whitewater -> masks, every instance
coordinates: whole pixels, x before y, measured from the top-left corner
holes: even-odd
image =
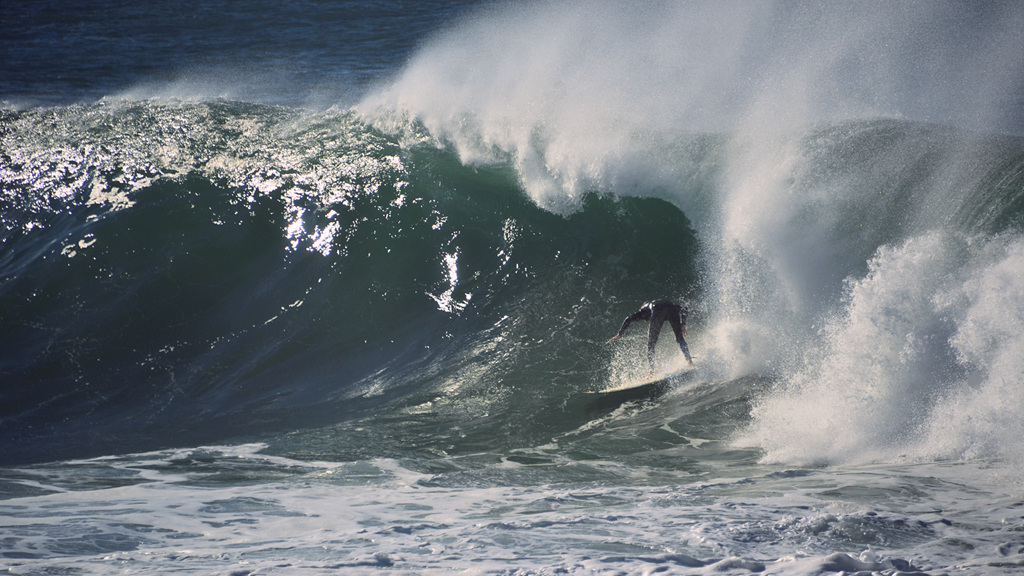
[[[11,8],[0,50],[0,567],[12,574],[971,574],[1017,574],[1024,565],[1024,105],[1024,7],[1018,3],[621,2],[254,2],[245,9],[220,1],[134,7],[103,1],[77,8],[47,1]],[[688,343],[698,365],[657,398],[595,403],[593,391],[639,379],[646,373],[644,329],[607,344],[624,317],[655,297],[689,305]],[[670,373],[684,361],[663,332],[657,369]]]

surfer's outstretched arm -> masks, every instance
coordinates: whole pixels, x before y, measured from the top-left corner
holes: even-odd
[[[642,309],[627,317],[622,324],[616,335],[609,339],[606,343],[610,343],[620,339],[630,324],[634,321],[644,319],[649,319],[650,311],[646,308],[640,308]],[[645,312],[647,315],[645,318]]]

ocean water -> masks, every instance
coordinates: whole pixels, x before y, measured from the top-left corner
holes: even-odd
[[[1024,8],[1018,2],[390,2],[348,1],[131,3],[101,0],[77,6],[47,1],[7,3],[0,16],[0,566],[10,574],[733,574],[1018,574],[1024,566]],[[643,301],[664,296],[689,305],[688,341],[697,365],[657,398],[601,403],[591,392],[645,376],[645,329],[605,342]],[[657,368],[669,373],[683,362],[670,337],[661,338]]]

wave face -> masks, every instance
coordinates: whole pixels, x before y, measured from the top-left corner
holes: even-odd
[[[339,425],[377,432],[372,447],[335,447],[338,453],[422,449],[446,452],[538,444],[582,424],[566,415],[578,394],[641,370],[642,334],[616,348],[603,345],[624,317],[646,299],[668,296],[691,304],[690,344],[709,383],[768,379],[772,385],[729,395],[753,403],[749,414],[725,416],[729,427],[771,461],[808,463],[972,457],[1020,457],[1022,394],[1024,144],[1018,135],[1022,11],[1015,3],[978,10],[955,3],[808,10],[805,4],[653,4],[638,8],[599,2],[585,8],[554,3],[491,7],[427,42],[392,81],[349,107],[315,110],[218,98],[127,97],[2,112],[3,237],[0,294],[3,462],[20,462],[222,441]]]
[[[466,168],[449,152],[428,147],[406,147],[360,122],[351,112],[308,113],[256,104],[120,101],[6,114],[3,286],[4,411],[5,459],[56,455],[206,441],[272,429],[285,430],[335,422],[446,398],[472,419],[498,410],[497,429],[537,427],[514,422],[601,378],[608,355],[596,338],[617,328],[619,299],[635,290],[698,290],[692,254],[697,243],[684,215],[658,199],[619,201],[593,195],[578,213],[566,218],[541,210],[524,198],[508,168]],[[667,244],[683,249],[668,261],[659,252]]]

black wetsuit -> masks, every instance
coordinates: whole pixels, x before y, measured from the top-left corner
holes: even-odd
[[[625,319],[618,332],[617,336],[621,337],[627,328],[633,321],[642,320],[650,321],[648,340],[647,358],[652,371],[655,348],[663,323],[668,319],[680,348],[689,363],[693,363],[682,332],[683,327],[685,326],[688,310],[667,300],[659,300],[645,303],[640,310]]]

